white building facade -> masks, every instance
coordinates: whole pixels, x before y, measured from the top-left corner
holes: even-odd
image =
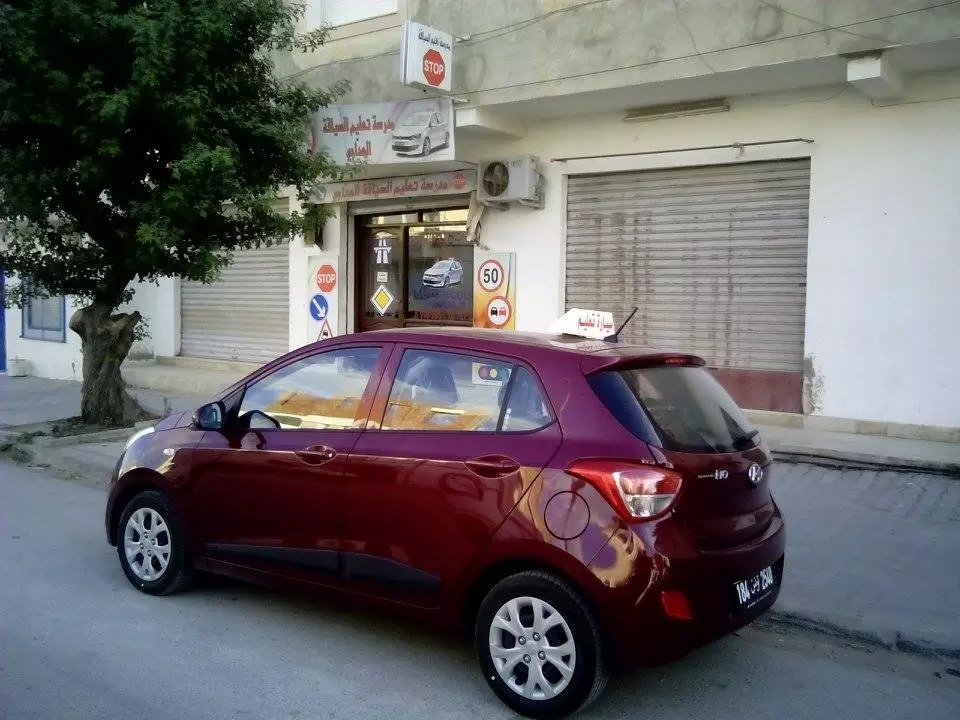
[[[133,305],[149,319],[150,338],[134,347],[135,357],[188,357],[258,363],[315,340],[326,319],[333,334],[424,324],[478,325],[476,276],[485,253],[511,261],[510,327],[541,332],[570,306],[611,310],[619,321],[638,308],[624,335],[629,341],[700,353],[742,406],[883,432],[943,439],[960,433],[960,376],[953,361],[960,344],[960,6],[862,0],[814,17],[808,2],[642,3],[483,3],[485,10],[465,19],[439,1],[314,4],[306,21],[335,23],[330,43],[316,54],[281,59],[281,71],[324,85],[342,77],[353,83],[342,116],[364,122],[350,107],[430,101],[450,110],[450,147],[443,150],[443,116],[428,152],[411,158],[388,152],[365,165],[358,180],[316,196],[335,210],[322,235],[240,254],[218,283],[206,287],[174,280],[138,287]],[[80,378],[79,340],[68,331],[59,334],[56,307],[5,311],[6,355],[41,377]],[[405,87],[400,80],[399,57],[403,22],[411,18],[452,36],[451,94]],[[478,208],[489,162],[532,156],[542,176],[542,207]],[[438,267],[460,267],[459,273],[430,287],[423,274]],[[321,268],[333,268],[336,281],[320,280]]]

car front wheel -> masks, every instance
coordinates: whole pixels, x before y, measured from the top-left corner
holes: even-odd
[[[153,595],[168,595],[185,588],[193,578],[193,572],[186,554],[184,534],[175,509],[168,497],[159,491],[147,491],[139,494],[130,501],[121,515],[117,532],[117,550],[122,568],[129,581],[142,592]]]
[[[607,682],[599,626],[591,611],[574,588],[558,577],[546,572],[529,571],[512,575],[496,585],[482,602],[476,620],[475,637],[478,659],[487,682],[504,703],[516,712],[531,718],[559,718],[583,708],[600,695]]]

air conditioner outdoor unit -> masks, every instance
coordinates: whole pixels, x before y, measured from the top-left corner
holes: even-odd
[[[539,208],[543,208],[543,181],[539,160],[533,156],[518,156],[479,162],[479,180],[478,195],[479,201],[487,205],[503,208],[512,203]]]

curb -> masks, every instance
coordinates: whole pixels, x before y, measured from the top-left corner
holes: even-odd
[[[821,450],[815,451],[785,447],[781,449],[772,449],[773,458],[778,462],[811,464],[834,469],[852,469],[902,472],[940,475],[960,479],[960,463],[918,460],[906,460],[902,458],[886,457],[848,452],[836,452]]]
[[[780,610],[773,608],[755,622],[758,627],[765,627],[773,631],[792,630],[819,634],[837,639],[851,641],[871,647],[929,658],[939,658],[960,659],[960,644],[947,644],[922,638],[908,636],[899,631],[887,631],[868,629],[855,622],[844,622],[814,613],[803,613],[790,610]]]

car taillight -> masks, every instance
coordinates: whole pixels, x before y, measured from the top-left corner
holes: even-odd
[[[682,484],[681,474],[668,469],[654,466],[637,465],[619,461],[597,460],[582,460],[574,463],[568,468],[567,473],[591,483],[604,497],[628,519],[648,519],[663,514],[674,503]]]

